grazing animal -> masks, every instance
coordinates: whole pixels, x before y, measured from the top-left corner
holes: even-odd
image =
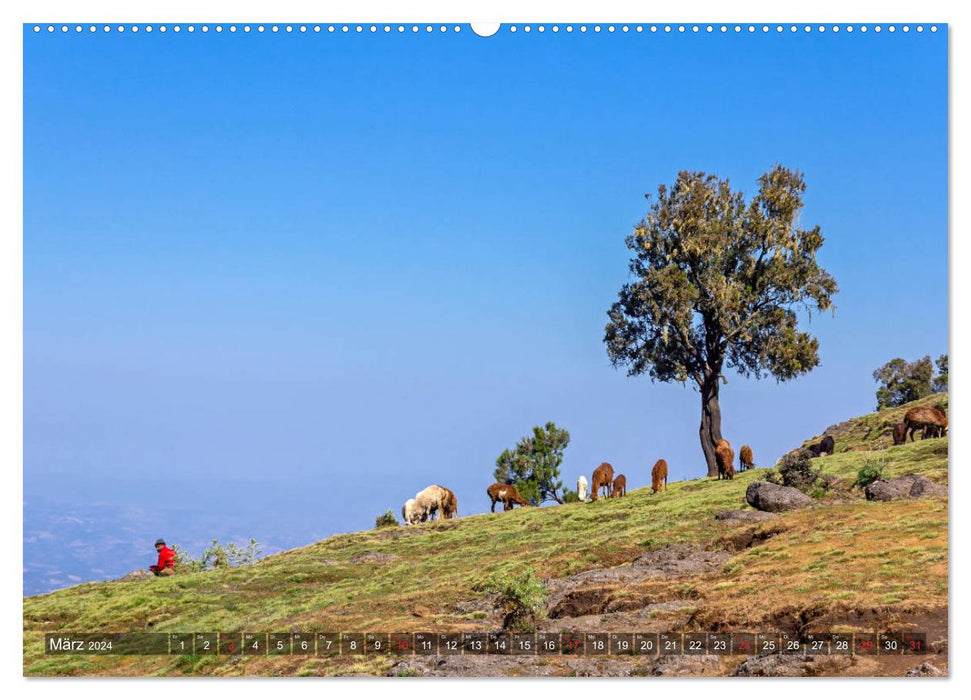
[[[442,516],[446,519],[451,519],[457,517],[457,499],[452,491],[446,487],[442,487],[446,493],[442,505]]]
[[[495,513],[495,506],[497,502],[502,502],[504,511],[512,510],[514,505],[519,505],[522,507],[529,507],[530,504],[522,497],[515,486],[496,482],[487,488],[487,493],[491,500],[491,512]]]
[[[922,438],[946,436],[948,423],[946,413],[939,407],[921,406],[908,410],[903,419],[911,441],[914,441],[914,432],[922,428]]]
[[[436,485],[432,485],[427,487],[415,496],[417,507],[421,515],[421,521],[436,519],[436,512],[440,520],[444,511],[443,505],[448,497],[446,488]]]
[[[606,462],[602,462],[593,472],[591,490],[591,501],[598,501],[598,493],[602,488],[605,492],[605,496],[609,498],[613,482],[614,471],[612,465]]]
[[[835,441],[833,437],[826,435],[820,442],[808,447],[808,451],[812,457],[817,457],[824,456],[828,454],[831,455],[834,453]]]
[[[752,450],[750,446],[746,444],[741,447],[739,455],[739,462],[740,466],[739,471],[743,471],[754,468],[754,460]]]
[[[612,498],[621,497],[626,495],[626,476],[620,473],[614,480],[612,485],[611,496]]]
[[[666,491],[668,472],[668,465],[664,459],[659,459],[655,464],[652,469],[651,475],[652,479],[652,491],[656,494],[662,489]]]
[[[731,480],[734,476],[734,469],[733,464],[734,456],[734,452],[727,440],[721,439],[716,445],[716,459],[719,473],[718,478]]]
[[[892,435],[894,445],[900,445],[906,442],[907,427],[905,421],[900,421],[894,425]]]
[[[585,502],[587,499],[588,482],[585,476],[581,475],[578,479],[577,486],[577,490],[578,500],[581,502]]]
[[[402,516],[404,524],[409,525],[414,525],[421,522],[422,515],[418,508],[417,500],[414,497],[406,501],[402,508]]]

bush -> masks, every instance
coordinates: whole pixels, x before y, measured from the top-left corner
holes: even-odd
[[[172,546],[176,553],[177,572],[195,572],[230,566],[240,566],[254,563],[262,552],[262,546],[252,537],[244,547],[231,542],[224,545],[214,538],[199,559],[192,558],[188,552],[177,545]]]
[[[776,466],[782,485],[796,488],[805,491],[812,488],[820,475],[820,471],[813,469],[809,454],[804,449],[785,455]]]
[[[568,488],[566,488],[563,493],[563,497],[562,499],[564,504],[569,503],[575,503],[579,502],[579,498],[577,492]]]
[[[391,509],[390,509],[383,514],[378,516],[375,521],[375,528],[392,527],[400,525]]]
[[[545,615],[546,590],[541,581],[531,568],[527,568],[521,575],[513,575],[504,573],[496,575],[488,581],[477,585],[473,589],[497,594],[496,604],[504,610],[504,619],[503,628],[515,631],[530,632],[535,630],[537,621]]]
[[[868,459],[858,471],[857,477],[854,486],[864,488],[878,480],[883,479],[885,465],[881,462]]]

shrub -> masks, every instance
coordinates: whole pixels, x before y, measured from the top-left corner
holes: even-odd
[[[504,613],[504,629],[526,632],[534,631],[538,620],[545,614],[546,590],[541,581],[530,567],[518,575],[504,573],[498,574],[489,580],[474,587],[477,590],[497,594],[496,604],[502,608]]]
[[[566,487],[563,494],[563,503],[575,503],[579,502],[579,498],[577,492]]]
[[[383,514],[378,516],[375,521],[375,528],[392,527],[400,525],[391,509],[390,509]]]
[[[862,489],[878,480],[883,479],[885,465],[881,462],[873,460],[867,460],[858,471],[856,480],[853,485]]]
[[[803,449],[786,455],[777,464],[778,475],[783,485],[797,488],[804,491],[812,488],[820,475],[819,470],[814,470],[808,452]]]
[[[214,538],[199,559],[192,558],[188,552],[177,545],[173,546],[177,559],[177,572],[195,572],[230,566],[240,566],[254,563],[259,557],[262,552],[262,546],[252,537],[244,547],[232,542],[224,545]]]

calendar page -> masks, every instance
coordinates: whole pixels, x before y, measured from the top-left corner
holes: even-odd
[[[948,23],[556,22],[234,22],[208,22],[33,21],[23,24],[23,675],[30,677],[236,676],[509,677],[928,677],[948,675],[949,493]]]

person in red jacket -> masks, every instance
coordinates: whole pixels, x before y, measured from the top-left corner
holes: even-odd
[[[175,574],[176,556],[175,551],[167,546],[163,539],[159,538],[154,545],[159,556],[157,564],[148,568],[157,576],[165,576]]]

